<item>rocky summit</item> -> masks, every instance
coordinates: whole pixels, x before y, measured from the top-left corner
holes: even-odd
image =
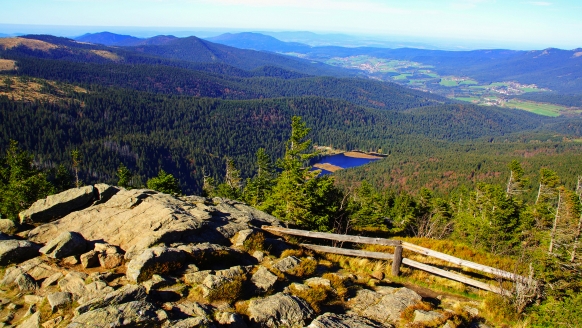
[[[272,216],[239,202],[220,198],[209,199],[195,196],[177,197],[150,190],[126,190],[115,186],[97,185],[72,189],[37,202],[20,215],[21,223],[6,222],[0,242],[0,265],[4,265],[0,282],[0,327],[339,327],[393,327],[414,323],[416,327],[425,323],[455,327],[459,315],[470,316],[457,310],[463,306],[478,312],[472,305],[456,301],[447,309],[427,306],[426,299],[411,289],[396,284],[377,274],[364,274],[343,269],[329,260],[261,230],[262,225],[280,226],[281,222]],[[477,321],[478,314],[470,314]]]

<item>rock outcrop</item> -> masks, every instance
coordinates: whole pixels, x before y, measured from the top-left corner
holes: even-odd
[[[7,292],[0,294],[0,304],[7,314],[0,322],[21,327],[236,327],[256,327],[361,328],[392,327],[400,321],[402,313],[420,301],[421,297],[411,289],[380,286],[371,289],[371,285],[387,283],[382,272],[367,284],[352,274],[338,271],[339,266],[327,260],[318,263],[318,256],[300,249],[281,238],[260,230],[261,225],[281,225],[275,218],[241,203],[221,198],[176,197],[149,190],[131,190],[105,185],[84,188],[91,196],[83,206],[74,200],[81,192],[78,188],[39,202],[23,213],[27,226],[36,225],[32,230],[12,236],[0,234],[0,265],[6,265],[0,284]],[[416,309],[414,322],[444,323],[450,316],[441,310],[425,311]],[[67,197],[71,208],[62,209]],[[47,205],[44,214],[39,208],[41,203]],[[7,223],[6,232],[14,232]],[[39,220],[53,220],[39,225]],[[339,313],[324,313],[331,309]],[[15,239],[27,236],[29,240]]]
[[[65,231],[49,242],[43,247],[38,251],[43,254],[49,257],[57,259],[65,258],[73,255],[77,255],[81,254],[86,251],[87,243],[86,241],[80,233]]]
[[[208,242],[230,246],[230,239],[239,231],[263,225],[280,225],[279,221],[271,216],[238,202],[219,199],[214,204],[205,198],[192,196],[180,198],[150,190],[126,190],[122,189],[105,202],[71,213],[60,219],[37,227],[28,233],[28,240],[44,245],[64,231],[77,232],[90,241],[97,240],[119,247],[126,252],[125,258],[129,260],[146,249],[160,243],[197,243]]]
[[[0,265],[7,265],[13,263],[20,263],[27,260],[32,258],[38,255],[39,249],[37,246],[28,241],[20,240],[0,240]]]
[[[260,299],[251,300],[248,311],[251,320],[263,327],[304,327],[309,320],[314,316],[314,312],[308,304],[303,299],[290,295],[282,293],[279,293]]]
[[[159,247],[154,247],[145,250],[138,256],[133,259],[128,263],[126,275],[130,281],[137,282],[142,282],[150,279],[155,274],[162,274],[181,268],[184,264],[186,257],[185,252],[177,248]]]
[[[328,313],[319,316],[306,328],[374,328],[393,327],[389,325],[382,325],[360,316],[340,314]]]
[[[415,292],[407,288],[399,288],[383,287],[379,292],[365,289],[359,290],[354,298],[352,298],[348,304],[354,312],[362,316],[379,322],[385,324],[396,324],[400,318],[401,313],[408,307],[414,305],[422,300],[422,297]]]
[[[70,189],[37,201],[28,209],[19,213],[21,223],[37,223],[48,222],[52,220],[58,219],[70,213],[91,203],[95,197],[95,191],[93,186],[86,186],[84,187]]]
[[[164,311],[158,309],[150,303],[143,301],[133,301],[131,302],[106,307],[87,312],[75,317],[67,327],[72,328],[97,327],[154,327],[161,324],[168,319]]]

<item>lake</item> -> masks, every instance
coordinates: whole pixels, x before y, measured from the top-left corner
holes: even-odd
[[[330,174],[341,169],[356,167],[381,159],[380,157],[367,156],[371,158],[365,158],[359,157],[347,156],[343,153],[341,154],[331,155],[323,157],[316,162],[313,166],[317,169],[321,169],[321,175]]]

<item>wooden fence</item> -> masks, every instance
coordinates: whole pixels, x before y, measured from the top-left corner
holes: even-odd
[[[504,279],[524,283],[530,279],[510,272],[509,272],[462,259],[413,244],[396,240],[347,235],[307,231],[287,228],[268,226],[263,226],[262,229],[271,233],[278,234],[284,234],[304,237],[330,240],[344,242],[390,246],[395,248],[394,254],[379,252],[374,252],[308,244],[299,244],[303,247],[319,252],[330,253],[351,256],[371,258],[392,261],[392,275],[398,276],[400,272],[400,266],[402,264],[469,285],[493,292],[499,294],[508,294],[507,290],[448,271],[403,257],[402,254],[403,249],[409,250],[427,256],[435,258],[465,267],[491,274]]]

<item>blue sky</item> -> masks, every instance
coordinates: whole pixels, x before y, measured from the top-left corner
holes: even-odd
[[[582,0],[521,1],[517,0],[403,0],[396,1],[362,0],[355,1],[343,0],[122,0],[3,0],[0,15],[0,24],[26,24],[46,25],[156,27],[201,29],[206,28],[246,29],[250,31],[265,30],[280,30],[326,32],[339,32],[349,34],[371,34],[379,36],[402,36],[427,39],[435,38],[474,41],[489,41],[500,44],[516,44],[530,45],[539,48],[556,47],[570,49],[582,47]],[[0,25],[0,34],[13,31],[3,31]]]

